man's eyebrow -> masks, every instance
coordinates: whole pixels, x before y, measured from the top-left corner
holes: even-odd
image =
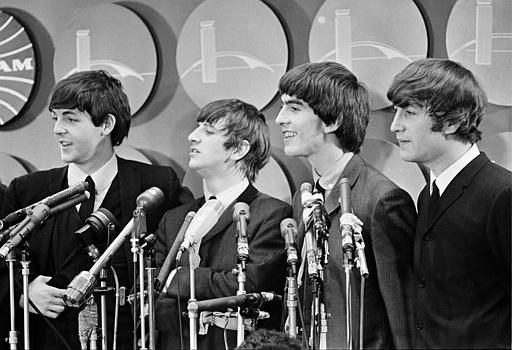
[[[291,98],[291,99],[284,101],[283,104],[295,104],[299,105],[304,106],[304,102],[300,99],[295,98]]]

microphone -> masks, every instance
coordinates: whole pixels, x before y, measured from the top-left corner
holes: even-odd
[[[223,297],[199,301],[195,301],[198,307],[198,311],[216,311],[228,309],[235,309],[238,307],[244,308],[245,307],[254,307],[258,308],[265,302],[281,302],[283,297],[273,292],[261,292],[259,293],[250,293],[233,296]]]
[[[176,258],[177,263],[179,262],[184,251],[188,249],[202,239],[216,223],[218,220],[224,208],[221,202],[216,199],[211,199],[206,202],[197,212],[190,224],[185,234],[185,236],[179,248]]]
[[[316,248],[313,242],[313,239],[311,229],[306,232],[304,239],[305,244],[306,248],[306,257],[308,277],[312,280],[318,278],[318,262],[316,254]]]
[[[45,199],[9,214],[7,216],[0,220],[0,230],[7,228],[18,223],[22,221],[34,207],[40,204],[44,204],[51,208],[63,201],[75,196],[75,195],[84,193],[88,188],[88,182],[82,181],[57,193],[47,197]]]
[[[186,232],[192,220],[196,213],[194,211],[190,211],[186,216],[180,229],[175,240],[174,241],[155,281],[155,291],[158,293],[162,291],[166,281],[170,273],[174,267],[174,263],[176,262],[176,258],[178,251],[179,246],[183,240]]]
[[[85,221],[85,225],[78,229],[75,233],[78,237],[82,245],[85,249],[88,255],[95,261],[100,257],[100,253],[94,242],[99,241],[106,231],[111,223],[115,226],[117,226],[117,222],[113,214],[108,210],[104,208],[100,208],[92,213]]]
[[[130,234],[134,227],[134,219],[132,218],[110,245],[109,245],[105,251],[96,261],[89,271],[82,271],[74,278],[68,286],[66,292],[63,296],[63,299],[67,306],[74,307],[79,307],[84,304],[88,297],[93,291],[96,281],[96,277],[110,259],[121,246],[128,235]],[[141,194],[137,199],[137,205],[142,204],[139,206],[143,209],[153,208],[160,203],[154,203],[161,201],[163,197],[161,190],[156,187],[152,187]],[[139,202],[139,197],[142,200]]]
[[[311,203],[313,199],[312,192],[312,185],[307,182],[303,182],[300,188],[301,196],[301,203],[303,207],[307,206]]]
[[[250,218],[249,209],[249,205],[243,202],[239,202],[234,205],[233,220],[236,224],[237,230],[237,245],[238,259],[241,261],[247,261],[249,258],[249,251],[247,233],[247,224]]]
[[[136,200],[136,204],[137,208],[140,208],[146,211],[151,211],[156,207],[162,204],[165,198],[163,192],[157,187],[151,187],[139,195]]]
[[[298,262],[298,256],[296,246],[297,228],[297,224],[295,220],[291,218],[288,218],[281,221],[280,227],[281,235],[285,241],[285,247],[287,254],[287,264],[291,267],[293,275],[296,275],[296,266]]]
[[[29,236],[31,232],[35,229],[49,216],[50,212],[48,205],[42,203],[37,205],[30,211],[25,219],[11,232],[11,236],[9,240],[0,248],[0,260],[4,260],[11,251],[26,240]]]
[[[341,224],[340,227],[342,238],[342,250],[346,255],[349,262],[353,261],[354,242],[353,235],[353,231],[351,226],[347,224]],[[340,181],[340,198],[339,198],[341,209],[341,214],[351,213],[350,192],[350,184],[348,178],[342,178]]]

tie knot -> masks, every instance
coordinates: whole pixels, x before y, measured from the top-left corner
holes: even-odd
[[[87,218],[92,212],[94,208],[96,190],[95,192],[95,184],[91,176],[87,176],[85,180],[88,184],[88,191],[90,196],[89,197],[86,201],[82,203],[79,210],[79,215],[84,222]]]
[[[322,194],[323,197],[325,197],[325,188],[320,184],[319,179],[315,182],[314,191],[314,192],[318,192],[318,193]]]

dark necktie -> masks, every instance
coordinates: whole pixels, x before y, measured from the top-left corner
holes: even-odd
[[[315,182],[314,191],[315,192],[317,192],[321,194],[324,198],[325,200],[325,190],[321,184],[320,186],[319,179]]]
[[[88,191],[90,195],[90,196],[87,201],[83,202],[80,207],[79,212],[79,214],[81,218],[84,223],[87,218],[92,212],[94,207],[95,197],[95,185],[93,180],[90,175],[85,180],[89,185]]]
[[[437,203],[439,199],[440,195],[439,194],[439,190],[436,184],[436,183],[435,179],[432,184],[432,193],[430,196],[428,204],[428,208],[427,212],[429,217],[432,217],[436,209]]]

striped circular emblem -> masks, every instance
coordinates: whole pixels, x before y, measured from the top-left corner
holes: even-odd
[[[32,42],[23,25],[18,22],[14,16],[0,10],[0,127],[15,117],[16,117],[27,103],[31,94],[35,81],[36,70],[35,69],[35,54]]]

